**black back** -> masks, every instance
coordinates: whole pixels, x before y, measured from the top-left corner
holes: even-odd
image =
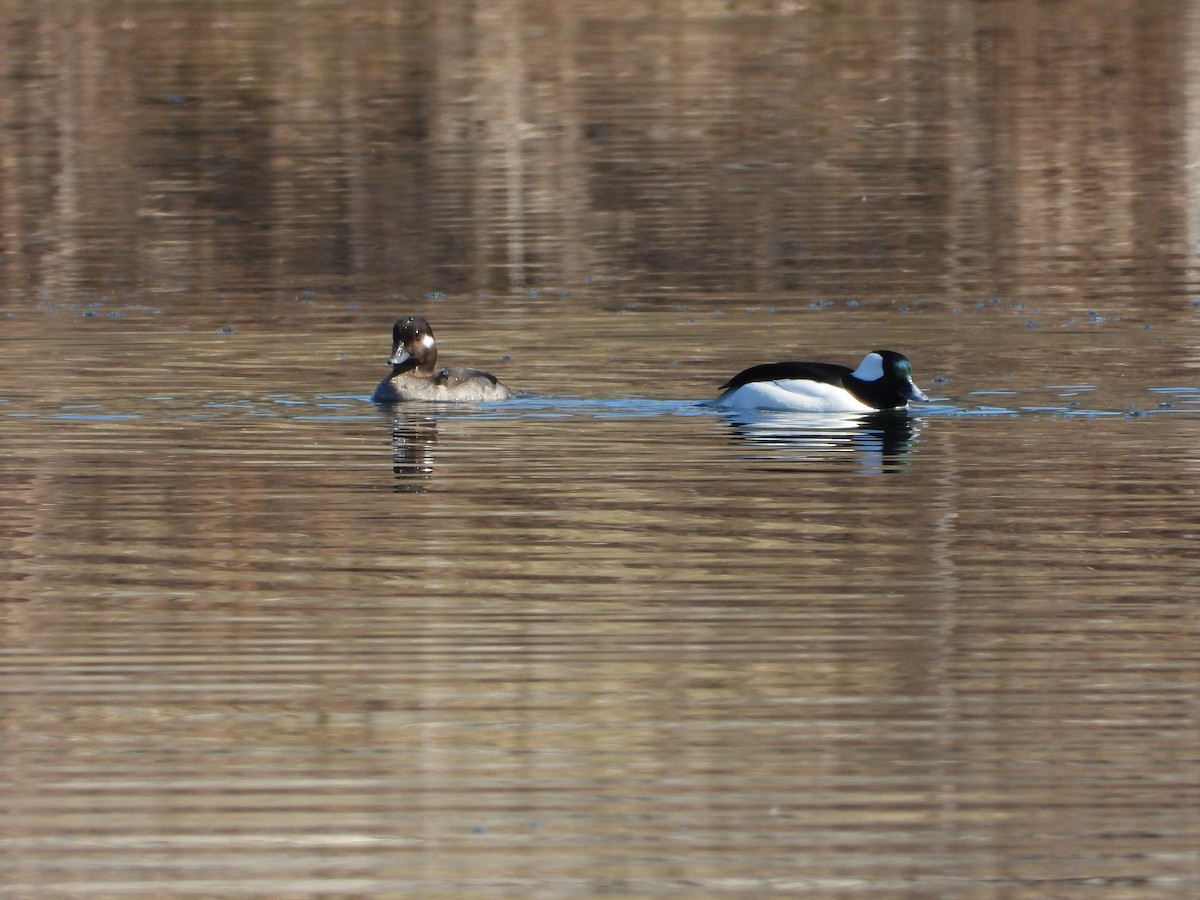
[[[779,362],[755,365],[739,373],[721,386],[721,390],[733,389],[755,382],[786,380],[808,380],[843,387],[850,389],[846,380],[854,372],[850,368],[839,364],[810,362]],[[857,379],[853,379],[856,383],[863,384]]]

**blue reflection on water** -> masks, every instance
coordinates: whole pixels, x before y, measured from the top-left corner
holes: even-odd
[[[202,399],[157,395],[113,403],[79,403],[42,408],[10,398],[0,399],[5,417],[107,421],[116,419],[161,418],[204,419],[239,417],[315,420],[371,419],[394,408],[372,403],[368,395],[276,393],[251,398],[231,397]],[[1102,408],[1102,404],[1085,405],[1085,398],[1097,396],[1093,385],[1048,385],[1044,390],[1053,393],[1053,398],[1008,390],[974,390],[957,399],[937,397],[932,402],[912,405],[905,415],[919,418],[1009,416],[1029,414],[1090,417],[1200,412],[1200,387],[1168,386],[1145,388],[1151,396],[1146,404],[1129,404],[1122,408]],[[712,408],[695,399],[653,399],[631,395],[596,399],[562,394],[530,394],[502,402],[474,404],[432,403],[396,405],[394,409],[417,409],[443,417],[468,417],[474,419],[569,418],[624,419],[669,416],[730,418],[729,412]],[[770,428],[782,427],[782,416],[802,417],[814,432],[836,431],[846,416],[835,414],[816,415],[762,412],[752,417],[776,423]]]

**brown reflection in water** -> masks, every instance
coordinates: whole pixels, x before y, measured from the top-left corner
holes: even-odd
[[[1010,16],[1011,4],[981,5],[986,19],[979,36],[991,66],[993,99],[984,99],[979,130],[988,132],[978,160],[991,180],[1001,242],[995,246],[1001,295],[1021,295],[1023,281],[1050,276],[1053,293],[1076,296],[1103,289],[1119,304],[1169,302],[1188,275],[1186,205],[1170,200],[1184,192],[1188,165],[1186,107],[1189,85],[1196,77],[1196,60],[1185,24],[1194,17],[1187,2],[1167,2],[1152,16],[1137,4],[1065,4]],[[1138,290],[1149,272],[1162,284],[1149,298]]]
[[[943,419],[878,438],[888,477],[863,477],[858,432],[817,453],[808,434],[748,435],[722,419],[682,415],[514,417],[350,414],[341,422],[275,411],[271,397],[371,390],[398,292],[453,291],[453,357],[471,363],[482,343],[528,349],[513,368],[547,390],[704,397],[716,391],[713,362],[796,344],[845,347],[864,334],[858,314],[785,317],[787,337],[725,299],[923,296],[949,307],[976,293],[1041,294],[1078,305],[1136,299],[1174,309],[1174,344],[1190,341],[1184,176],[1196,71],[1195,13],[1183,3],[818,3],[734,14],[707,5],[368,3],[45,5],[0,2],[6,38],[0,109],[0,288],[21,315],[6,323],[3,496],[5,812],[0,877],[7,889],[147,889],[147,876],[215,895],[227,888],[472,894],[471,888],[578,893],[678,890],[940,892],[1195,884],[1195,726],[1195,417]],[[901,343],[922,341],[964,366],[1006,352],[1001,373],[1094,336],[1031,351],[1028,332],[992,336],[988,318],[887,319]],[[82,290],[167,308],[99,330],[72,311],[44,315],[36,301],[76,302]],[[590,280],[596,289],[520,306],[512,293]],[[300,287],[371,305],[305,312]],[[211,318],[255,323],[255,333],[216,334]],[[1111,340],[1141,364],[1147,345],[1123,332]],[[704,320],[661,300],[722,304]],[[692,369],[664,380],[661,369],[681,357]],[[80,399],[93,411],[60,419]]]
[[[596,281],[636,292],[792,292],[836,296],[887,293],[1018,294],[1036,284],[1077,299],[1137,271],[1158,271],[1168,294],[1185,277],[1187,86],[1196,76],[1187,3],[1018,3],[874,2],[731,14],[702,3],[670,3],[651,14],[626,4],[464,5],[362,2],[349,11],[324,4],[235,6],[134,4],[83,7],[68,18],[7,3],[0,13],[11,36],[0,148],[6,179],[21,186],[0,198],[6,225],[6,288],[50,297],[82,286],[150,285],[167,298],[250,290],[259,304],[291,301],[296,288],[334,286],[377,293],[522,289]]]
[[[1194,883],[1195,829],[1185,780],[1195,771],[1195,565],[1186,488],[1164,487],[1194,451],[1196,430],[1162,417],[1134,426],[1114,416],[1083,432],[1077,422],[1039,417],[1019,431],[989,418],[927,424],[908,476],[864,479],[853,466],[749,465],[724,421],[702,417],[495,421],[457,414],[437,421],[438,462],[423,493],[392,493],[396,425],[377,414],[339,427],[294,418],[178,424],[111,422],[69,441],[43,425],[14,451],[79,473],[0,511],[7,533],[21,535],[7,562],[9,602],[0,606],[5,652],[5,883],[35,892],[90,883],[111,894],[152,877],[216,895],[236,884],[276,895],[302,888],[460,893],[495,887],[569,892],[764,889],[943,891],[1056,886],[1065,879]],[[26,462],[4,471],[8,489],[42,473]],[[975,451],[952,471],[941,466],[956,441]],[[425,420],[404,438],[431,439]]]

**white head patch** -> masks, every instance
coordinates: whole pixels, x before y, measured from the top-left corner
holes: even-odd
[[[853,376],[863,381],[876,381],[884,378],[883,359],[878,353],[871,352],[863,359],[858,368],[853,374]]]
[[[435,340],[432,335],[427,333],[423,335],[420,340],[421,344],[428,349],[433,349],[435,346]]]

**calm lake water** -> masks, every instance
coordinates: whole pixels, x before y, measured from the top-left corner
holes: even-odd
[[[1200,876],[1200,5],[1184,2],[571,3],[0,3],[0,335],[2,718],[0,876],[4,897],[111,896],[1197,896]],[[741,367],[791,357],[855,363],[876,347],[904,351],[933,403],[877,418],[734,415],[697,406]],[[369,403],[399,314],[428,316],[446,364],[481,366],[529,393],[504,405],[379,407]]]

